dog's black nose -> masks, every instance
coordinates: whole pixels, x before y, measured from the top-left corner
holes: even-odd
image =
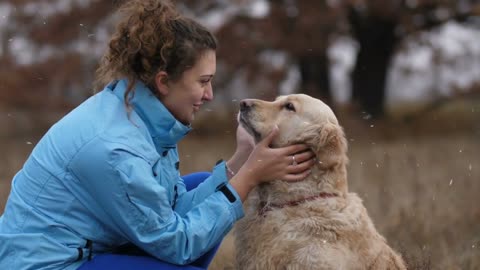
[[[253,106],[253,102],[251,100],[245,99],[241,101],[240,102],[240,111],[243,112],[249,111]]]

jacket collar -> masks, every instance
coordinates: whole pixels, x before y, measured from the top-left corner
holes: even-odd
[[[146,125],[155,144],[161,147],[174,147],[180,139],[182,139],[192,128],[183,124],[176,119],[163,104],[150,90],[146,85],[139,81],[138,80],[134,87],[135,89],[134,93],[131,97],[130,103],[133,109],[140,117]],[[123,102],[125,93],[129,82],[124,78],[123,80],[115,81],[106,86]]]

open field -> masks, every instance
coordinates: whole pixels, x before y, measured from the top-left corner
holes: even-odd
[[[359,194],[362,198],[376,226],[394,248],[403,253],[410,265],[410,269],[480,269],[480,205],[478,200],[480,191],[480,106],[474,105],[468,117],[452,116],[447,117],[434,113],[426,115],[412,122],[406,123],[400,121],[378,122],[360,117],[340,117],[346,131],[350,146],[349,150],[350,164],[348,168],[350,190]],[[181,171],[187,173],[202,170],[209,170],[219,158],[227,159],[233,153],[235,129],[230,117],[225,121],[209,121],[210,125],[205,122],[213,132],[207,133],[202,129],[195,129],[180,145]],[[0,176],[0,214],[3,210],[12,178],[38,140],[40,135],[16,134],[15,138],[8,136],[1,137]]]

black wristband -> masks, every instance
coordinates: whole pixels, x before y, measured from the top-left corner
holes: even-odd
[[[231,203],[232,203],[236,201],[236,197],[234,195],[227,186],[227,184],[225,183],[221,183],[216,189],[216,191],[218,191],[222,192],[229,201]]]

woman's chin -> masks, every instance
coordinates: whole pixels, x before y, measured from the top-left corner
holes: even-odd
[[[180,120],[179,121],[183,124],[187,126],[191,125],[195,118],[195,113],[192,113],[190,116],[190,117]]]

